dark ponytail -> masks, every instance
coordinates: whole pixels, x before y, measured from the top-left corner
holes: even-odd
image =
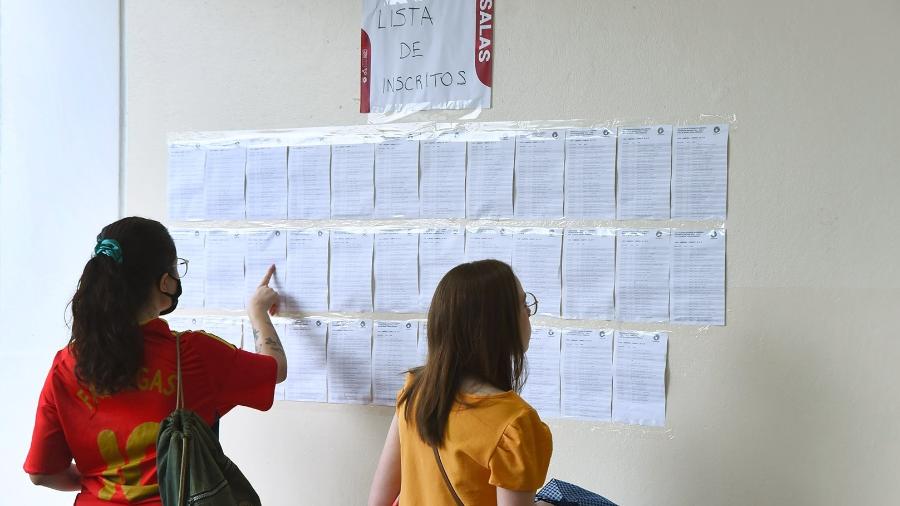
[[[122,256],[96,254],[86,264],[71,303],[73,322],[69,346],[76,359],[75,373],[79,380],[101,395],[110,394],[136,387],[138,370],[143,364],[143,337],[138,320],[139,314],[149,300],[163,273],[173,273],[176,254],[174,243],[166,228],[157,221],[136,217],[128,217],[104,227],[98,238],[98,243],[105,238],[116,242]]]

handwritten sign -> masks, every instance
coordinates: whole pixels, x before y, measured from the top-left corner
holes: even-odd
[[[493,34],[494,18],[494,0],[363,0],[363,23],[361,37],[360,112],[390,113],[432,109],[446,109],[489,108],[491,104],[492,66],[495,51]]]

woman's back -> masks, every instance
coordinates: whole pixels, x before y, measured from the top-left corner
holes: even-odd
[[[486,395],[461,393],[448,418],[445,441],[440,450],[441,461],[452,484],[464,504],[496,505],[496,486],[511,490],[535,490],[544,483],[552,450],[552,440],[550,430],[540,419],[535,410],[516,393],[510,391]],[[453,505],[453,499],[442,478],[432,448],[420,438],[414,419],[407,421],[403,415],[404,405],[400,404],[397,416],[400,440],[401,482],[400,504]]]
[[[83,490],[75,502],[79,505],[120,503],[145,504],[160,504],[156,473],[156,440],[160,423],[175,407],[176,379],[176,341],[165,320],[155,319],[141,326],[144,339],[144,363],[137,380],[137,388],[106,396],[95,395],[78,381],[74,372],[76,360],[68,347],[57,353],[40,397],[32,446],[24,467],[27,473],[52,474],[67,468],[74,457],[82,478]],[[244,352],[214,336],[201,332],[185,332],[181,339],[183,381],[186,405],[211,424],[237,404],[267,410],[272,404],[276,374],[276,362],[270,357]]]

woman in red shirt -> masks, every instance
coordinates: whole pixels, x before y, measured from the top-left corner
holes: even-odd
[[[162,223],[131,216],[106,226],[98,237],[95,254],[86,264],[72,301],[72,333],[68,345],[57,353],[40,395],[32,441],[24,468],[35,484],[66,491],[79,491],[75,505],[141,504],[161,505],[157,484],[155,443],[160,423],[174,408],[176,384],[176,335],[159,316],[174,311],[181,293],[180,277],[186,273],[187,261],[178,258],[173,240]],[[200,415],[210,426],[237,404],[267,411],[273,403],[275,384],[285,379],[287,367],[284,351],[268,314],[277,312],[278,294],[267,286],[275,267],[273,265],[250,300],[248,310],[258,353],[246,352],[213,335],[200,331],[181,332],[182,377],[186,407]]]

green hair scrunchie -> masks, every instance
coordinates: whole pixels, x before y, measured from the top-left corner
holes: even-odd
[[[96,244],[94,251],[94,256],[99,255],[104,255],[108,256],[114,260],[119,264],[123,264],[123,253],[120,244],[115,239],[102,239]]]

